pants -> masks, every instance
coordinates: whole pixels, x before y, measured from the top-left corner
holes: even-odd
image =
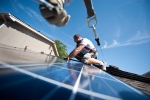
[[[94,58],[97,59],[98,53],[97,52],[93,53],[95,52],[91,52],[84,54],[80,52],[80,53],[77,54],[76,57],[78,60],[83,61],[84,61],[90,58]]]

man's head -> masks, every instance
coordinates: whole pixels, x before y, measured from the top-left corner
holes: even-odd
[[[75,34],[73,37],[75,42],[77,43],[81,41],[82,39],[82,38],[79,34]]]

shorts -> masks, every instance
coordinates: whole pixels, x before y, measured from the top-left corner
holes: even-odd
[[[91,58],[95,58],[96,59],[98,55],[97,51],[96,53],[94,53],[92,52],[84,54],[80,52],[80,53],[77,54],[77,56],[82,58],[83,61],[88,59]]]

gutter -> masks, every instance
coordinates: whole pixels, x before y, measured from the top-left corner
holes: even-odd
[[[7,19],[6,21],[5,17],[3,13],[2,18],[3,18],[5,22],[0,26],[1,29],[4,25],[5,24],[7,23]]]

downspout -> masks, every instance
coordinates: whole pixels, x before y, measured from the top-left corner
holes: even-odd
[[[2,16],[5,22],[0,26],[0,28],[4,26],[3,25],[7,23],[7,21],[4,16],[4,13]]]
[[[59,56],[57,48],[55,42],[53,44],[56,55],[57,56]]]

